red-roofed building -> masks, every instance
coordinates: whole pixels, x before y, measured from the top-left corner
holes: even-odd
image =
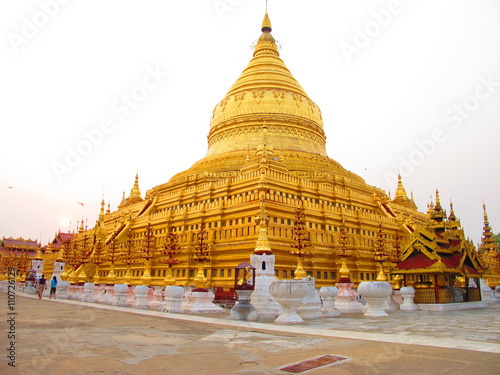
[[[440,204],[438,192],[435,207],[430,206],[428,213],[431,221],[427,226],[417,225],[402,251],[401,260],[394,273],[404,275],[404,284],[416,288],[415,303],[436,303],[469,302],[480,301],[479,279],[484,270],[473,243],[465,238],[464,232],[459,221],[455,216],[452,205],[448,219]]]
[[[36,258],[41,259],[41,245],[36,241],[30,239],[26,240],[22,238],[4,238],[0,242],[0,273],[6,274],[11,267],[15,268],[18,275],[22,278],[27,274],[31,267],[32,260]]]
[[[19,255],[26,252],[28,256],[34,258],[41,247],[37,241],[29,239],[27,240],[20,238],[15,239],[11,237],[7,238],[3,237],[2,241],[0,243],[0,253],[7,255],[10,254],[15,254]]]
[[[44,272],[51,275],[54,271],[54,266],[56,262],[62,262],[63,251],[65,246],[67,246],[72,239],[75,234],[73,233],[64,233],[58,232],[53,239],[48,245],[44,247]]]

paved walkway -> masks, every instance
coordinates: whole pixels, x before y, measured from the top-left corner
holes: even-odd
[[[361,315],[352,315],[307,322],[299,326],[287,326],[265,323],[230,321],[227,314],[201,316],[170,314],[64,300],[42,300],[19,293],[16,297],[15,352],[16,368],[10,367],[4,353],[0,359],[0,374],[113,374],[224,375],[291,374],[279,369],[284,366],[323,355],[329,354],[347,357],[347,361],[309,371],[310,375],[339,374],[482,374],[500,374],[500,303],[484,309],[440,312],[419,311],[415,312],[395,311],[387,318],[365,318]],[[0,309],[4,322],[8,317],[6,293],[0,293]],[[7,328],[0,338],[2,352],[6,353],[9,345]]]

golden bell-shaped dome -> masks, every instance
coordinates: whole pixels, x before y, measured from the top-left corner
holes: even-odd
[[[208,137],[208,150],[206,156],[192,165],[190,169],[176,175],[171,179],[171,183],[195,178],[216,178],[267,166],[279,171],[297,175],[312,175],[327,173],[364,183],[362,178],[346,170],[334,160],[329,158],[326,153],[326,138],[320,109],[308,96],[281,59],[278,45],[271,33],[272,29],[269,17],[266,12],[262,26],[262,33],[254,48],[253,58],[222,100],[215,107],[212,113]]]
[[[262,27],[262,34],[254,48],[253,58],[222,100],[213,110],[208,138],[209,147],[206,157],[251,149],[256,149],[260,143],[263,124],[267,129],[267,139],[269,144],[280,150],[312,153],[318,155],[326,156],[325,146],[326,138],[324,133],[321,112],[317,105],[311,100],[280,58],[278,45],[271,34],[271,22],[266,12]]]

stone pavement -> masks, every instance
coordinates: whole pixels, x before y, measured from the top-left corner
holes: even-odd
[[[348,357],[347,361],[311,370],[305,373],[310,375],[343,374],[406,374],[410,375],[437,374],[465,374],[500,375],[500,304],[492,305],[486,309],[439,312],[422,311],[414,312],[395,311],[387,318],[364,318],[361,314],[311,321],[299,326],[287,326],[264,323],[229,321],[228,314],[198,316],[179,314],[171,314],[62,300],[41,300],[17,292],[15,303],[16,313],[15,368],[8,366],[8,326],[3,325],[0,340],[2,355],[0,359],[0,374],[72,374],[111,374],[226,375],[291,374],[279,368],[301,361],[328,354]],[[4,322],[8,319],[6,293],[0,293],[0,313]]]

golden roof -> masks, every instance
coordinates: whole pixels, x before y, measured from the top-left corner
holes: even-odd
[[[309,97],[280,57],[278,45],[271,34],[271,22],[266,12],[262,25],[262,34],[255,45],[252,59],[221,101],[215,107],[212,113],[208,137],[208,150],[206,156],[192,165],[191,169],[178,173],[168,183],[175,184],[186,179],[213,178],[232,175],[248,169],[254,165],[260,151],[265,147],[267,151],[267,164],[272,164],[280,171],[298,175],[317,173],[321,174],[320,179],[326,173],[365,185],[364,179],[346,170],[337,162],[326,155],[326,138],[320,109]]]
[[[269,142],[275,149],[306,152],[326,156],[325,145],[326,138],[323,129],[323,124],[320,109],[308,96],[280,57],[278,45],[271,34],[271,23],[266,12],[262,27],[262,34],[254,48],[253,58],[222,100],[213,111],[210,126],[208,156],[257,148],[261,140],[262,126],[266,125],[268,132],[267,137]]]

